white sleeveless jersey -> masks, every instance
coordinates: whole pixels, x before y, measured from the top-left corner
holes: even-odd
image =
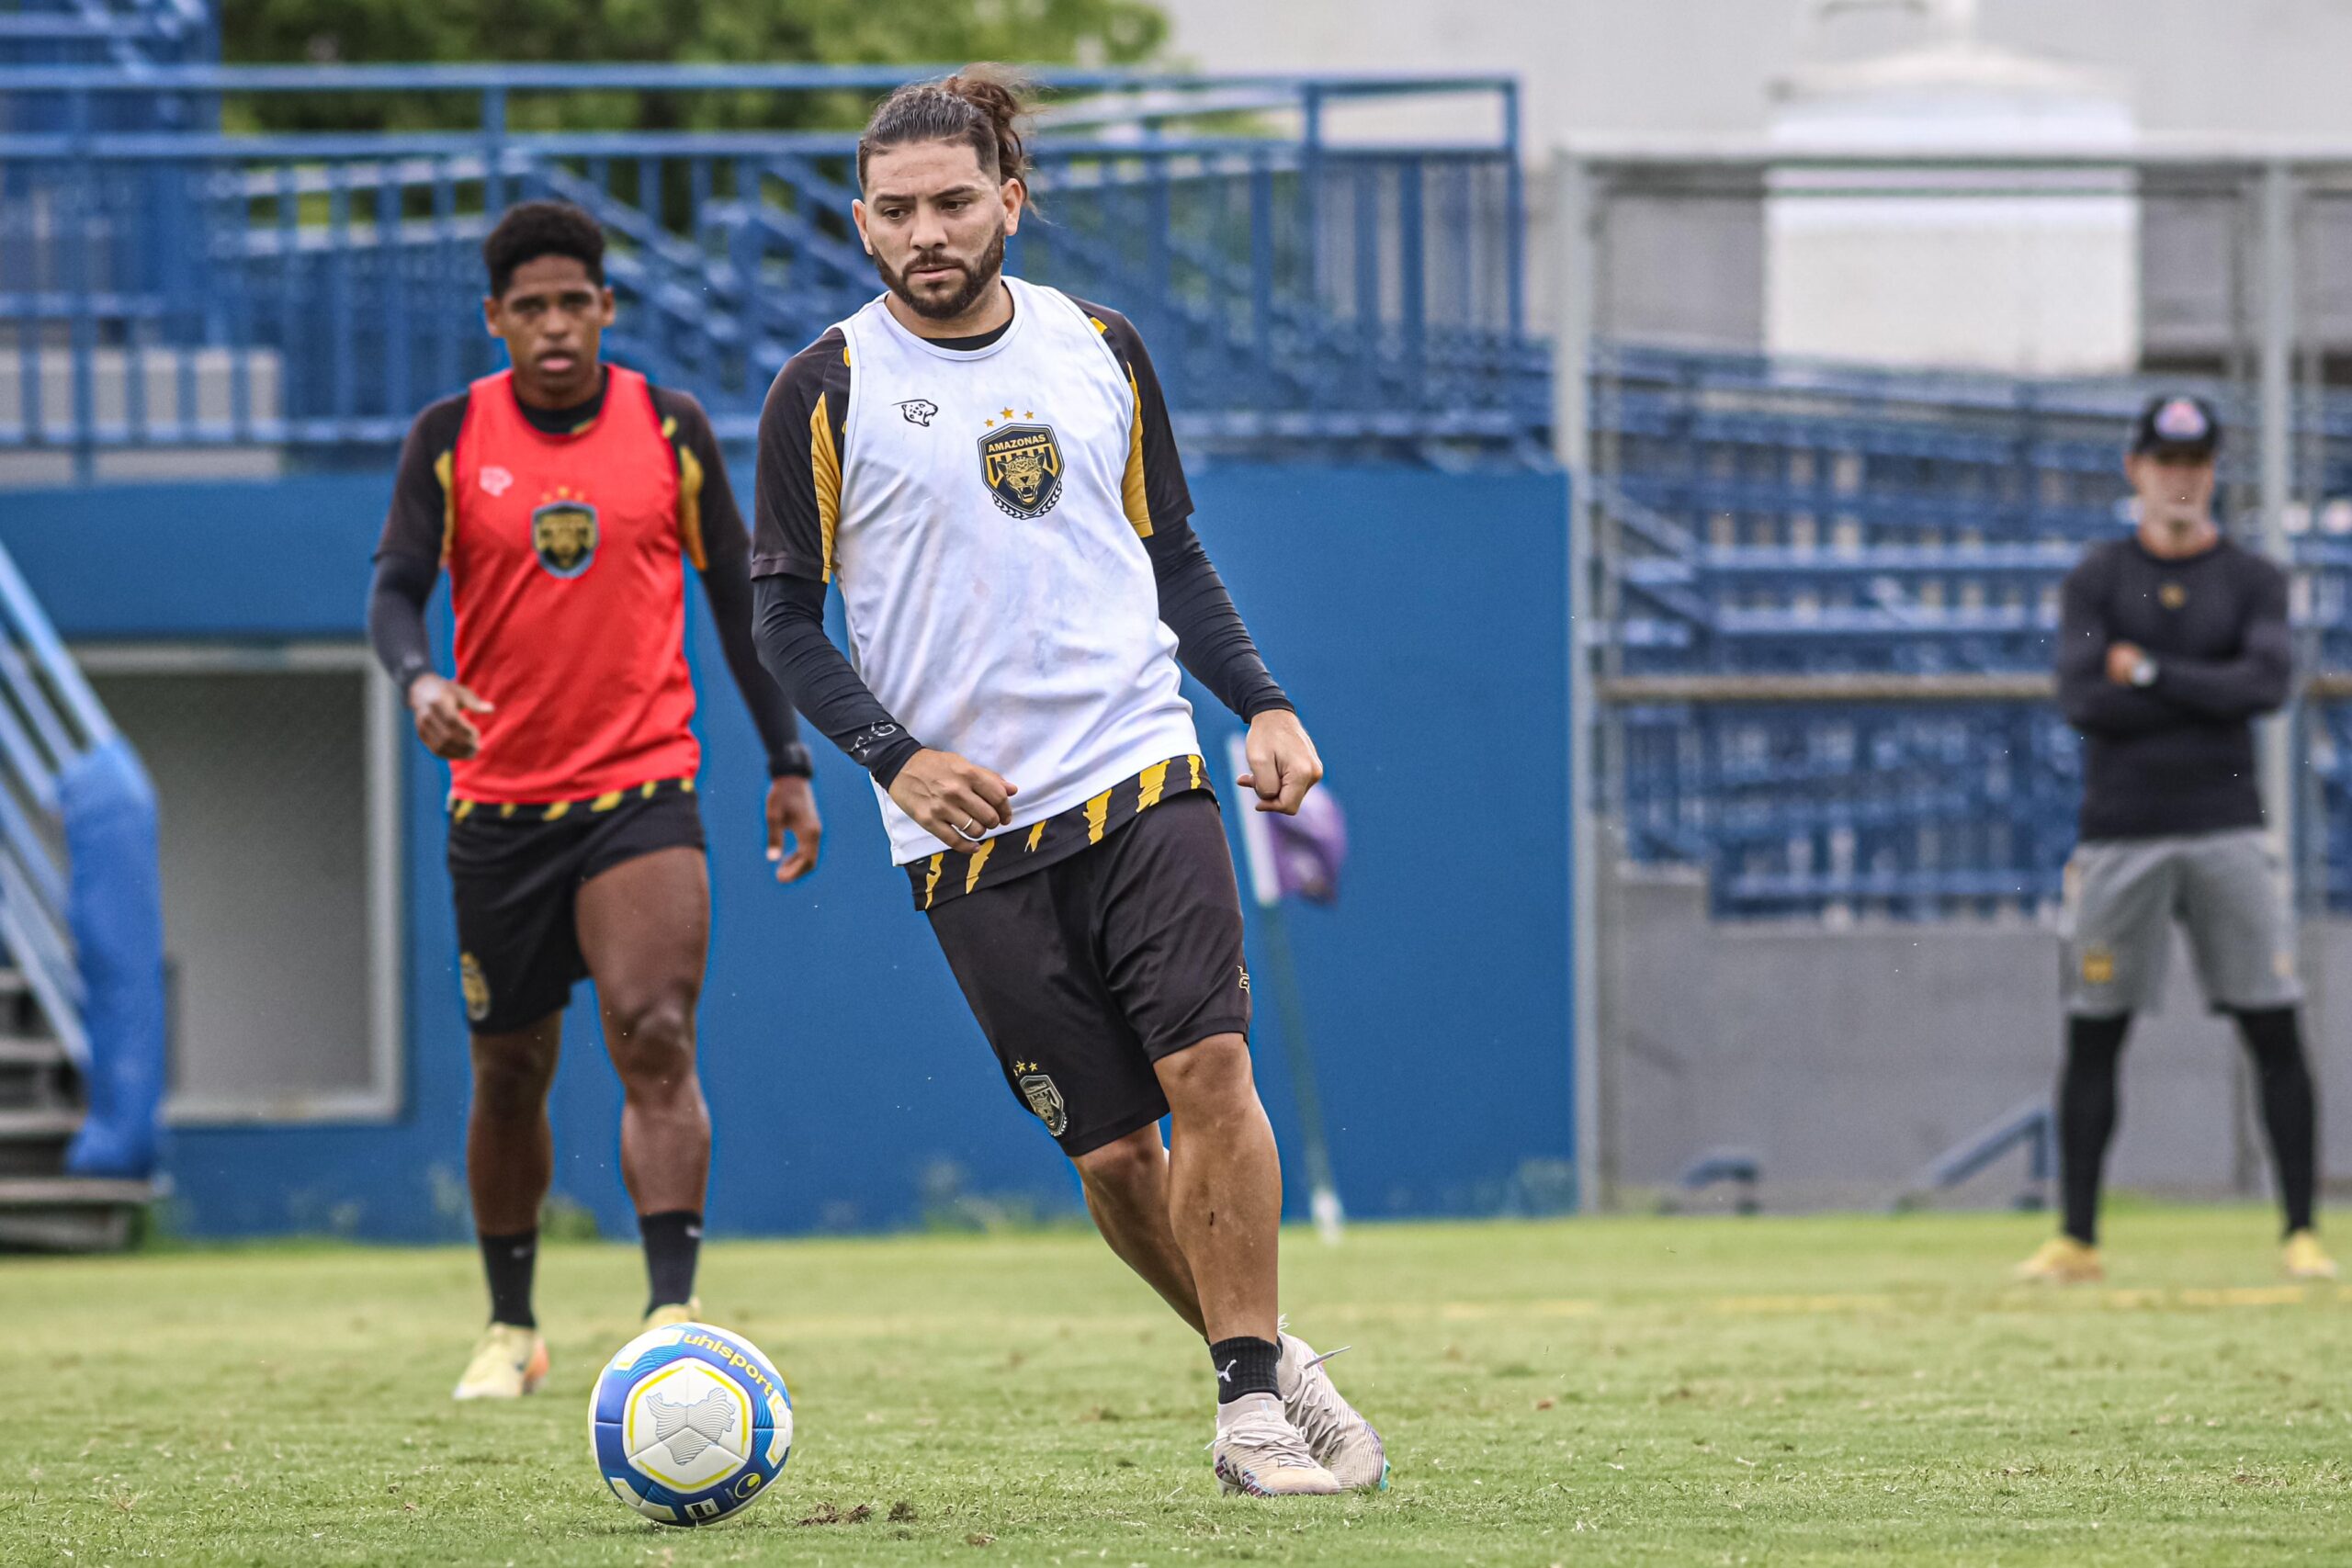
[[[956,752],[1014,783],[1014,829],[1069,810],[1149,765],[1201,750],[1175,657],[1177,638],[1159,620],[1154,570],[1125,502],[1136,427],[1134,385],[1091,318],[1062,292],[1006,277],[1015,313],[1003,337],[979,352],[940,349],[904,329],[878,298],[843,323],[851,373],[831,564],[845,604],[852,660],[880,703],[924,746]],[[898,864],[928,857],[944,847],[876,786]]]

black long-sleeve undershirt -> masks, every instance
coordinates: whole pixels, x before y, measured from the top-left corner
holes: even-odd
[[[1161,527],[1144,541],[1151,558],[1157,585],[1160,619],[1177,635],[1179,661],[1228,710],[1246,722],[1272,709],[1290,709],[1294,706],[1268,670],[1227,588],[1187,520]]]
[[[2188,558],[2156,558],[2133,537],[2094,547],[2065,581],[2056,673],[2061,711],[2084,734],[2085,791],[2079,831],[2086,841],[2211,832],[2261,826],[2263,818],[2250,719],[2283,705],[2293,683],[2293,651],[2287,579],[2276,566],[2225,541]],[[2154,663],[2154,681],[2145,687],[2119,684],[2107,672],[2110,649],[2120,642],[2140,649]]]
[[[706,564],[700,575],[723,656],[760,737],[770,777],[809,774],[809,758],[800,739],[795,711],[780,688],[766,676],[752,633],[753,600],[748,531],[739,523],[730,527],[705,529]]]
[[[366,620],[368,636],[376,655],[402,698],[416,679],[435,669],[424,613],[439,574],[437,562],[404,554],[381,554],[376,560]]]
[[[755,579],[753,628],[761,661],[801,714],[887,788],[909,759],[924,747],[882,705],[824,631],[825,583],[815,578],[786,573]],[[1268,670],[1220,577],[1187,520],[1162,525],[1145,543],[1152,559],[1161,620],[1177,635],[1179,660],[1218,700],[1246,722],[1267,711],[1294,706]]]
[[[826,584],[816,579],[781,573],[753,580],[752,633],[762,662],[775,684],[808,720],[887,788],[909,759],[924,748],[887,710],[826,633],[824,624]]]

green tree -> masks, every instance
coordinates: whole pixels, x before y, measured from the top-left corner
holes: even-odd
[[[991,59],[1031,64],[1125,65],[1152,59],[1166,39],[1166,19],[1148,0],[225,0],[222,16],[225,57],[238,63],[430,62],[922,63]],[[683,95],[570,95],[515,103],[514,119],[522,128],[750,129],[855,126],[865,116],[861,95],[730,93]],[[463,124],[472,107],[468,97],[257,96],[233,107],[232,120],[259,129],[407,129]]]

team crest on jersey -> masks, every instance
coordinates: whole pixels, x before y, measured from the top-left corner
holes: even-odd
[[[1050,1076],[1042,1072],[1029,1072],[1018,1077],[1018,1087],[1029,1106],[1044,1123],[1051,1135],[1060,1138],[1068,1130],[1067,1108],[1061,1093]]]
[[[996,427],[978,440],[984,479],[998,508],[1011,516],[1026,520],[1042,516],[1057,503],[1062,488],[1063,460],[1053,428],[1045,425],[1019,423]]]
[[[559,491],[557,496],[536,508],[532,514],[532,542],[541,565],[557,578],[578,578],[593,562],[599,539],[599,518],[595,506]]]

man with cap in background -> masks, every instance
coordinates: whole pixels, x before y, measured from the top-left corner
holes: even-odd
[[[2065,580],[2055,678],[2062,711],[2084,737],[2085,789],[2077,847],[2066,868],[2064,990],[2069,1033],[2058,1095],[2064,1228],[2018,1269],[2020,1279],[2060,1285],[2103,1279],[2096,1233],[2102,1163],[2118,1119],[2118,1064],[2133,1011],[2160,1001],[2173,920],[2184,926],[2207,1003],[2234,1018],[2255,1068],[2285,1224],[2284,1269],[2294,1278],[2333,1278],[2336,1271],[2312,1228],[2316,1168],[2313,1090],[2300,1036],[2294,931],[2256,785],[2252,720],[2284,705],[2293,674],[2287,580],[2278,567],[2225,539],[2212,518],[2220,423],[2201,398],[2154,398],[2136,421],[2125,467],[2139,514],[2133,535],[2093,547]]]

